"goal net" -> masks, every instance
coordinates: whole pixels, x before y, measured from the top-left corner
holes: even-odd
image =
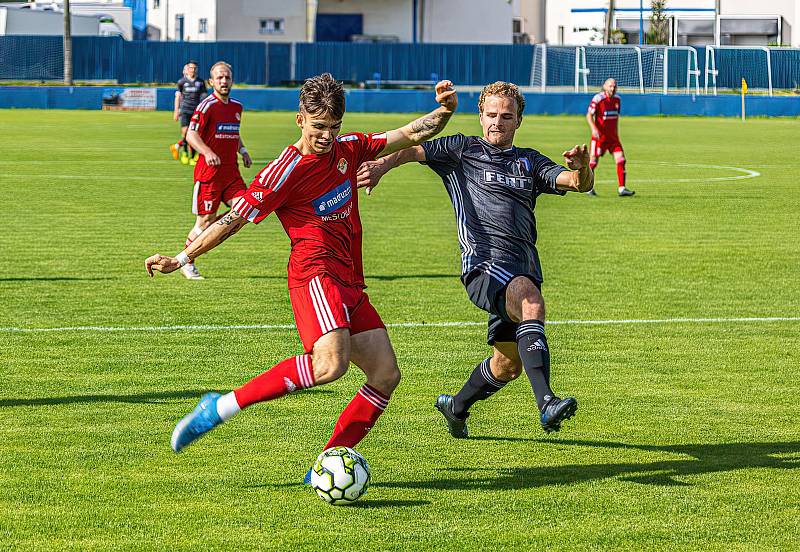
[[[63,39],[60,37],[42,36],[33,41],[27,36],[0,36],[0,80],[63,80]]]

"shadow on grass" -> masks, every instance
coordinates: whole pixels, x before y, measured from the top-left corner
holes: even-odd
[[[35,406],[47,406],[56,405],[105,402],[132,403],[160,403],[180,399],[193,399],[198,400],[202,394],[209,391],[205,389],[196,389],[192,390],[156,392],[126,395],[97,394],[47,397],[4,399],[0,399],[0,407]],[[333,393],[333,390],[321,389],[307,389],[302,391],[302,394],[326,394]]]
[[[366,509],[381,508],[414,507],[428,505],[432,502],[425,500],[375,500],[363,499],[354,503],[343,505],[350,508]]]
[[[376,483],[375,487],[457,490],[484,489],[524,489],[555,485],[577,484],[597,480],[617,478],[624,481],[647,485],[670,486],[687,486],[692,485],[674,478],[680,477],[758,468],[789,469],[800,469],[800,457],[783,458],[776,455],[800,455],[800,441],[760,443],[737,443],[659,446],[629,444],[614,442],[567,440],[536,440],[544,445],[550,445],[635,450],[680,455],[681,458],[667,460],[594,464],[570,464],[551,466],[536,466],[493,468],[446,468],[441,470],[443,476],[432,480]],[[581,453],[576,450],[575,457],[580,457]]]

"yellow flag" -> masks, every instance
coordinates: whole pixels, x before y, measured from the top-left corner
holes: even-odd
[[[742,93],[745,94],[747,93],[748,89],[748,87],[745,78],[742,78],[741,85]]]

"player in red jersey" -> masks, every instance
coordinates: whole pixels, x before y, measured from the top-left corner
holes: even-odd
[[[457,96],[448,80],[436,84],[437,109],[403,127],[380,134],[339,134],[345,109],[344,89],[329,73],[307,80],[302,88],[296,121],[302,136],[261,171],[234,207],[174,258],[155,254],[145,261],[147,271],[172,272],[221,243],[249,222],[258,223],[274,210],[291,240],[288,280],[291,303],[305,353],[284,360],[227,395],[205,394],[195,409],[178,423],[172,435],[172,447],[177,453],[199,437],[253,403],[275,399],[294,391],[331,382],[345,374],[351,361],[365,372],[367,380],[339,417],[326,447],[357,445],[377,421],[400,379],[396,358],[383,322],[364,292],[355,176],[360,163],[428,140],[443,129],[457,105]]]
[[[590,168],[594,171],[601,156],[608,150],[613,154],[616,164],[618,180],[618,194],[623,197],[632,196],[636,193],[626,187],[626,176],[624,152],[618,134],[618,125],[621,103],[620,98],[616,95],[617,85],[615,79],[609,78],[604,82],[602,91],[594,96],[589,106],[588,112],[586,117],[590,127],[592,136],[590,151]],[[597,195],[593,187],[593,189],[586,193],[593,196]]]
[[[251,167],[252,161],[240,135],[242,104],[229,96],[233,82],[231,66],[224,62],[218,62],[211,67],[211,82],[214,92],[198,104],[192,116],[186,138],[188,143],[201,155],[194,169],[194,186],[192,210],[197,217],[195,225],[188,234],[185,246],[189,246],[215,219],[221,202],[229,205],[246,191],[246,187],[239,171],[237,153],[241,155],[245,167]],[[203,279],[194,263],[187,263],[180,270],[187,279]]]

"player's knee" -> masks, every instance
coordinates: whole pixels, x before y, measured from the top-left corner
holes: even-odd
[[[492,367],[494,375],[502,381],[511,381],[519,377],[522,371],[522,365],[520,361],[503,356],[496,356]]]
[[[326,355],[312,355],[312,363],[315,380],[318,384],[328,383],[336,380],[343,376],[347,371],[349,366],[348,360]]]
[[[385,394],[389,395],[396,389],[400,382],[401,378],[401,373],[395,361],[389,365],[388,363],[383,369],[372,375],[370,384]]]

